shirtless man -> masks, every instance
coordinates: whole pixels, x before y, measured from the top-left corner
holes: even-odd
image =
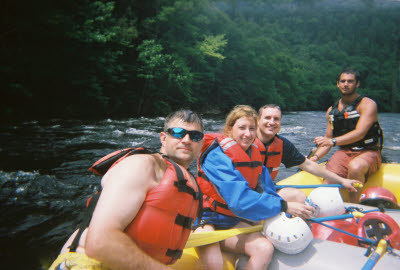
[[[337,86],[341,94],[341,98],[327,110],[326,116],[327,126],[325,136],[316,137],[314,142],[319,146],[314,156],[311,160],[315,160],[321,158],[329,152],[332,147],[336,146],[340,147],[329,160],[326,166],[327,169],[343,177],[359,180],[360,182],[365,183],[367,177],[378,170],[382,162],[381,151],[383,143],[383,134],[378,121],[378,116],[377,105],[374,100],[364,97],[357,93],[357,89],[360,84],[360,75],[358,71],[351,68],[346,68],[339,73],[337,80]],[[349,193],[350,202],[358,202],[361,191]]]
[[[192,223],[196,218],[199,204],[198,187],[192,175],[186,170],[199,153],[203,142],[203,124],[198,115],[188,110],[182,110],[169,115],[165,120],[164,131],[160,133],[161,146],[160,153],[132,155],[124,159],[106,173],[102,180],[102,190],[89,225],[84,231],[79,240],[79,245],[73,253],[69,248],[77,233],[73,234],[64,246],[59,257],[49,269],[84,269],[78,267],[98,267],[92,269],[169,269],[165,264],[172,264],[179,258],[189,236]],[[179,180],[183,177],[187,180],[179,185]]]

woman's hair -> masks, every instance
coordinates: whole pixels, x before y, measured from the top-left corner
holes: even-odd
[[[237,120],[243,117],[253,118],[257,129],[257,114],[255,110],[250,106],[246,105],[236,105],[231,111],[226,118],[225,123],[224,130],[223,132],[225,136],[231,136],[231,132],[233,127]]]

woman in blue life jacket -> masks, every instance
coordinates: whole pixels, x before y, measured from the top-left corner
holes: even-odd
[[[296,189],[283,190],[281,197],[277,192],[268,171],[262,164],[262,158],[257,146],[253,142],[256,137],[257,123],[257,113],[252,107],[245,105],[237,105],[228,115],[226,119],[223,134],[205,134],[204,143],[198,162],[198,182],[203,194],[203,203],[204,211],[202,219],[195,222],[195,232],[212,231],[222,229],[238,228],[251,226],[263,220],[283,212],[306,219],[311,218],[316,210],[311,206],[303,204],[307,196],[301,191]],[[235,236],[214,244],[198,247],[197,251],[205,269],[223,269],[223,260],[221,249],[240,254],[245,254],[250,257],[245,269],[266,269],[270,263],[274,249],[270,241],[259,232],[254,233]]]

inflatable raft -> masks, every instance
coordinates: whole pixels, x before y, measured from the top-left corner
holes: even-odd
[[[378,247],[369,245],[359,246],[358,240],[348,236],[343,238],[335,236],[338,232],[333,229],[328,229],[322,232],[321,227],[315,226],[319,224],[312,223],[314,238],[308,247],[299,254],[291,255],[275,250],[273,257],[268,269],[309,269],[307,270],[319,269],[400,269],[400,242],[395,248],[378,245]],[[391,191],[400,203],[400,164],[382,164],[380,170],[373,175],[369,177],[367,182],[362,189],[365,190],[370,187],[382,187]],[[353,204],[345,203],[346,208],[351,208],[366,212],[373,211],[367,215],[371,215],[373,220],[376,217],[381,218],[400,234],[398,230],[400,222],[400,211],[397,209],[388,209],[382,214],[377,207],[368,206],[359,204]],[[184,270],[188,269],[201,270],[207,269],[201,264],[195,248],[189,247],[184,250],[182,257],[171,267],[176,270]],[[323,180],[320,178],[303,171],[301,171],[279,182],[277,185],[291,186],[292,185],[321,185]],[[224,270],[239,269],[243,269],[248,259],[246,256],[240,256],[235,254],[224,252]],[[333,220],[333,227],[337,225],[346,231],[357,234],[357,232],[351,224],[359,227],[357,222],[364,219],[352,219],[350,218],[336,224]],[[348,201],[348,193],[345,189],[341,189],[341,194],[344,201]],[[312,192],[313,188],[304,188],[303,191],[308,195]],[[218,234],[222,235],[232,230],[225,231],[216,231],[213,237]],[[260,231],[260,226],[253,229]],[[372,255],[366,254],[369,249]],[[191,240],[187,242],[191,246]],[[236,234],[242,233],[237,231]]]
[[[391,191],[395,196],[398,202],[400,202],[400,164],[385,163],[387,164],[382,164],[381,168],[374,174],[369,177],[366,183],[362,189],[363,191],[370,187],[382,187],[387,189]],[[278,182],[277,185],[322,185],[323,179],[304,171],[301,171],[283,180]],[[348,201],[348,193],[345,189],[341,189],[342,197],[345,202]],[[312,189],[301,189],[308,195],[309,195]]]

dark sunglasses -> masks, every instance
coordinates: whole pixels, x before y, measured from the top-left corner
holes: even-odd
[[[172,136],[175,138],[180,139],[184,138],[187,135],[185,134],[189,134],[190,139],[195,142],[197,142],[203,139],[204,135],[202,132],[194,130],[195,131],[189,131],[182,128],[174,127],[176,128],[171,128],[167,129],[167,132]]]

